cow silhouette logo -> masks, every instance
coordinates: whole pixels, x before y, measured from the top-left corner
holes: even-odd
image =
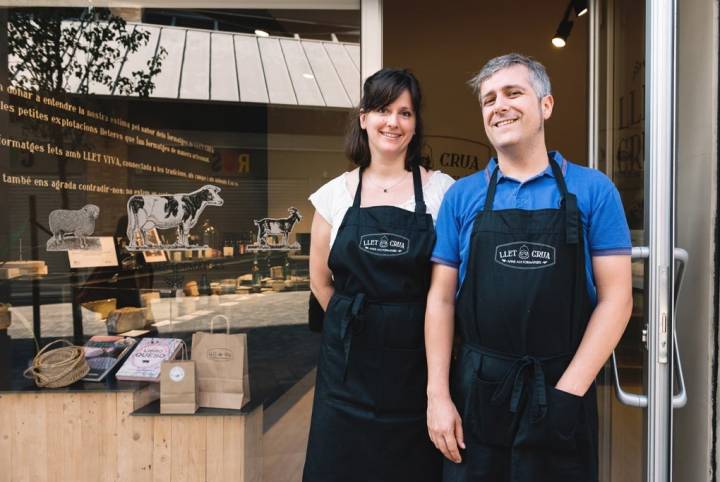
[[[127,203],[128,223],[127,235],[129,243],[126,249],[130,251],[144,251],[150,249],[179,250],[208,247],[190,244],[189,237],[190,231],[197,223],[201,214],[207,206],[222,206],[224,201],[219,195],[221,188],[211,185],[207,185],[190,193],[182,193],[171,195],[135,195],[130,197]],[[177,234],[175,242],[165,246],[149,235],[153,229],[164,230],[175,229]]]
[[[252,221],[257,229],[257,237],[255,243],[246,247],[250,251],[292,251],[301,249],[301,245],[297,242],[289,244],[289,236],[293,228],[302,218],[297,208],[291,206],[288,210],[289,214],[286,218],[264,218]]]

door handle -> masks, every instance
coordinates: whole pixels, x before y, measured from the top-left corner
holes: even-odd
[[[648,404],[647,395],[633,393],[627,392],[622,388],[618,371],[615,352],[613,349],[612,356],[612,362],[616,396],[621,403],[628,406],[641,408],[645,408]],[[673,322],[673,353],[677,368],[679,393],[673,395],[672,408],[683,408],[687,403],[687,394],[675,326]],[[674,248],[674,258],[678,263],[674,283],[674,290],[675,312],[677,308],[677,302],[684,278],[684,272],[688,257],[688,252],[680,248]],[[649,247],[633,247],[631,255],[632,259],[647,259],[649,256]]]

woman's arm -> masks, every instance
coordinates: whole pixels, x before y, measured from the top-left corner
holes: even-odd
[[[328,265],[328,261],[330,250],[331,225],[316,211],[313,218],[311,230],[311,240],[309,265],[311,290],[324,310],[326,310],[330,299],[334,291],[332,280],[332,275]]]

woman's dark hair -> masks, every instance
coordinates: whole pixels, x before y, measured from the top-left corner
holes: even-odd
[[[405,164],[405,169],[410,170],[411,165],[416,164],[428,168],[430,159],[422,159],[421,153],[423,142],[423,125],[421,111],[422,96],[418,80],[412,73],[404,69],[384,68],[367,78],[363,87],[363,93],[359,108],[352,112],[345,141],[345,152],[347,157],[357,165],[364,168],[369,165],[371,159],[367,133],[360,125],[359,114],[365,112],[378,111],[395,101],[405,90],[409,91],[416,121],[415,132],[408,146]]]

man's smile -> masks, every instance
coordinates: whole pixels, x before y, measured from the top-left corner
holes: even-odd
[[[495,122],[492,127],[501,127],[509,125],[517,121],[519,119],[517,118],[514,118],[510,119],[506,119],[499,121]]]

